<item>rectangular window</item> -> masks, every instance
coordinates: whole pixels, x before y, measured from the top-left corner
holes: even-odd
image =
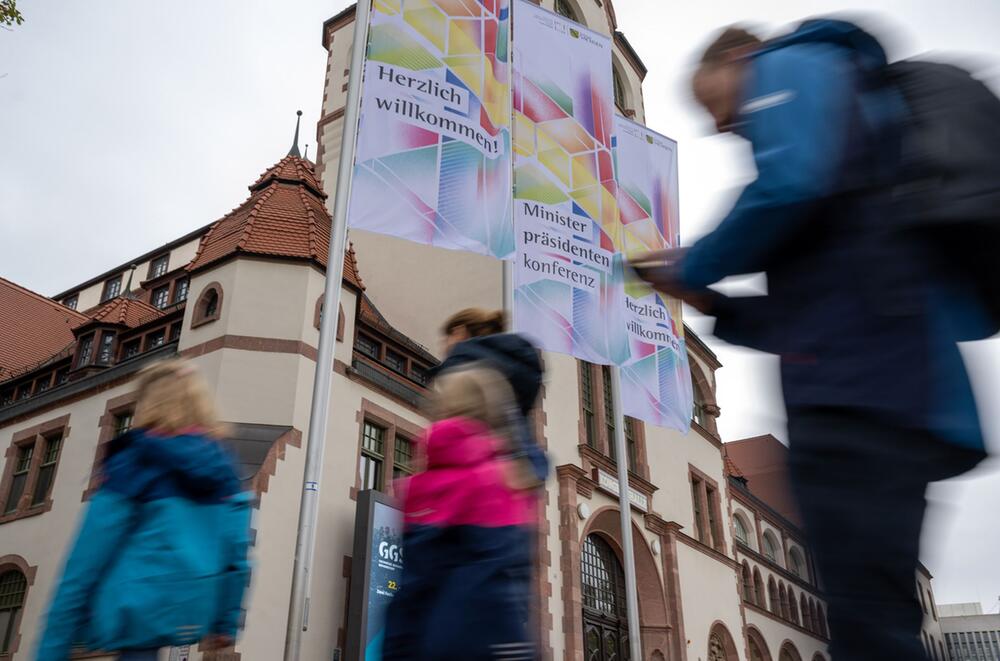
[[[181,332],[182,328],[182,324],[179,322],[174,324],[170,327],[169,336],[169,341],[174,341],[179,339]]]
[[[31,396],[32,392],[32,383],[28,382],[23,384],[18,387],[17,398],[19,400],[23,400],[27,399]]]
[[[80,345],[78,351],[77,367],[79,368],[89,364],[92,358],[94,335],[88,335],[80,340]]]
[[[612,385],[611,370],[610,366],[605,365],[601,367],[603,389],[604,411],[605,423],[607,431],[607,436],[610,450],[608,454],[614,460],[616,460],[615,451],[614,435],[616,426],[616,413],[614,409],[614,402]]]
[[[115,337],[114,333],[104,332],[101,338],[100,348],[98,354],[98,362],[103,365],[111,364],[113,357],[113,350]]]
[[[427,385],[429,381],[429,372],[427,368],[411,361],[411,367],[410,376],[415,382],[423,386]]]
[[[0,406],[5,406],[11,404],[14,400],[14,391],[11,389],[0,394]]]
[[[387,348],[385,355],[385,364],[393,370],[402,374],[406,374],[406,358],[397,352]]]
[[[147,279],[152,279],[157,278],[165,274],[168,270],[169,254],[163,255],[156,258],[151,261]]]
[[[34,448],[34,444],[18,446],[10,489],[8,491],[6,504],[3,513],[8,514],[17,510],[19,501],[23,495],[31,465]]]
[[[56,466],[61,448],[62,436],[56,435],[45,439],[45,453],[42,458],[36,481],[34,493],[31,504],[35,506],[43,504],[48,497],[51,490]]]
[[[105,282],[101,298],[102,303],[112,299],[119,295],[121,291],[121,275]]]
[[[142,340],[138,339],[130,340],[123,345],[122,354],[123,360],[131,358],[139,354],[141,348],[140,344]]]
[[[356,348],[360,353],[376,360],[380,360],[380,344],[367,336],[359,333],[357,337]]]
[[[150,350],[163,345],[165,341],[166,332],[164,328],[148,335],[146,341],[146,349]]]
[[[397,434],[395,438],[394,457],[394,478],[399,478],[412,473],[413,442],[409,439],[401,435]]]
[[[186,300],[188,296],[189,286],[189,277],[183,277],[175,280],[173,299],[172,303],[178,303]]]
[[[361,490],[370,489],[383,490],[384,459],[384,449],[386,429],[365,420],[363,428],[362,441],[362,448],[359,467]]]
[[[628,456],[628,467],[630,471],[634,473],[638,472],[637,459],[636,436],[635,426],[636,420],[627,416],[624,418],[625,424],[625,434]]]
[[[74,294],[64,299],[62,303],[65,306],[71,309],[76,310],[78,305],[78,295]]]
[[[706,532],[703,524],[702,515],[704,504],[702,498],[702,489],[701,491],[702,481],[694,477],[692,480],[692,493],[694,520],[696,536],[699,541],[706,542]]]
[[[719,550],[722,545],[723,539],[716,514],[716,505],[718,497],[717,491],[710,487],[706,487],[706,501],[705,506],[707,510],[709,527],[709,539],[706,543]]]
[[[588,362],[581,361],[580,365],[581,375],[581,404],[585,433],[586,444],[592,448],[597,448],[596,431],[596,425],[594,405],[594,393],[592,372],[594,366]]]
[[[55,384],[58,386],[67,383],[69,378],[69,368],[62,368],[57,370],[55,376]]]
[[[35,385],[35,394],[41,393],[46,391],[50,388],[52,379],[52,373],[36,380]]]
[[[115,437],[122,435],[131,429],[134,414],[133,411],[127,411],[115,415],[113,422],[113,431]]]
[[[162,309],[167,307],[169,299],[169,285],[164,285],[155,289],[154,289],[151,295],[151,304],[158,309]]]

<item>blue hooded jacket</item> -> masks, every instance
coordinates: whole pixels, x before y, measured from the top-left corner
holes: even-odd
[[[243,491],[228,455],[215,440],[200,434],[163,437],[135,429],[111,442],[103,468],[103,483],[90,502],[52,602],[36,657],[41,661],[66,661],[73,646],[82,645],[89,650],[143,649],[196,643],[210,633],[236,637],[244,591],[249,579],[248,559],[251,495]]]
[[[906,109],[901,97],[879,78],[888,60],[876,39],[848,22],[813,19],[789,35],[766,44],[750,57],[737,132],[751,143],[757,174],[717,228],[692,246],[684,259],[682,278],[695,291],[732,275],[766,272],[768,296],[722,299],[712,313],[717,317],[715,334],[723,340],[780,355],[785,403],[790,413],[803,408],[836,407],[871,413],[904,425],[928,431],[968,449],[981,450],[983,441],[973,395],[957,345],[973,315],[961,301],[962,289],[934,267],[934,247],[903,238],[893,229],[889,182],[897,170],[901,118]]]

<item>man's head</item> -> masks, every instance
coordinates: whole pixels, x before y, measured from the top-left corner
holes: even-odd
[[[746,56],[761,46],[761,39],[746,29],[736,26],[729,26],[704,51],[692,81],[692,87],[696,100],[712,115],[718,131],[726,132],[731,130],[736,121],[746,70]]]

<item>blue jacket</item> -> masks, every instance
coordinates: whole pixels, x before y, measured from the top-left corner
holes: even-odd
[[[162,437],[135,430],[112,441],[103,468],[103,482],[89,504],[48,613],[37,656],[40,661],[66,661],[72,646],[81,644],[91,650],[143,649],[195,643],[210,633],[236,636],[244,591],[249,579],[248,551],[251,497],[242,490],[230,459],[218,443],[204,435]]]
[[[877,84],[887,57],[876,40],[848,22],[820,20],[805,22],[796,32],[766,45],[751,57],[737,133],[751,143],[758,175],[717,228],[692,246],[683,263],[683,277],[688,288],[700,289],[731,275],[766,272],[769,295],[719,301],[715,334],[726,341],[780,355],[785,403],[790,411],[813,407],[836,407],[864,411],[936,434],[967,448],[981,449],[983,442],[971,388],[957,346],[970,310],[959,306],[960,287],[935,270],[933,248],[903,238],[892,229],[888,180],[896,171],[903,101],[890,87]]]

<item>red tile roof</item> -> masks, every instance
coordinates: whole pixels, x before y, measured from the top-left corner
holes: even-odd
[[[295,156],[287,156],[266,171],[249,188],[252,194],[245,202],[213,225],[203,237],[196,256],[188,266],[188,270],[197,270],[237,254],[268,256],[310,260],[325,266],[328,255],[331,220],[323,202],[326,197],[315,175],[313,163]],[[362,287],[353,253],[345,255],[344,279],[358,288]]]
[[[136,328],[163,316],[163,311],[140,300],[119,296],[107,302],[90,315],[92,321],[84,322],[83,326],[93,323],[100,323],[120,325],[130,328]]]
[[[86,321],[87,317],[52,300],[0,277],[0,359],[0,381],[4,381],[41,363],[63,350],[74,341],[73,328]]]

